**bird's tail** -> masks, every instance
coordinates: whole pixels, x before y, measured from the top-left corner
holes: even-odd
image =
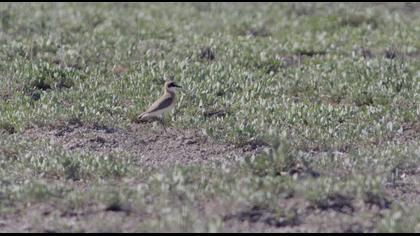
[[[147,116],[148,114],[145,112],[144,112],[140,114],[137,119],[139,121],[144,121],[144,120]]]
[[[149,114],[151,113],[145,112],[141,113],[137,118],[137,121],[140,122],[148,122],[152,121],[154,117]]]

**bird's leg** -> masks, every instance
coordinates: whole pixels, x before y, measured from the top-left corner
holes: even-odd
[[[160,117],[160,120],[162,125],[165,132],[166,134],[167,132],[164,122],[164,117],[163,113]]]

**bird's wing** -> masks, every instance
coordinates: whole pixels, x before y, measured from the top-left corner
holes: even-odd
[[[157,100],[149,107],[145,113],[151,113],[155,111],[163,109],[170,106],[173,103],[174,99],[172,96],[162,96]]]

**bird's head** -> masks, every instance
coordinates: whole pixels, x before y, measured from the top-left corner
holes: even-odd
[[[174,93],[175,92],[177,88],[181,88],[181,86],[177,85],[174,81],[170,80],[171,81],[166,81],[165,84],[165,89],[166,91]]]

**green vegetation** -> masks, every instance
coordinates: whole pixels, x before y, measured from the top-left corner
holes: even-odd
[[[1,3],[0,12],[0,231],[70,232],[262,232],[304,231],[309,232],[420,232],[420,177],[420,61],[420,4],[413,3],[89,3]],[[165,156],[165,162],[155,165],[143,152],[146,144],[161,131],[159,126],[144,126],[139,131],[133,128],[135,119],[162,91],[164,75],[173,75],[183,88],[178,94],[178,104],[174,113],[166,118],[171,127],[174,142],[188,130],[195,130],[199,137],[196,145],[205,153],[197,159],[213,155],[205,139],[240,150],[251,149],[234,160],[227,154],[225,158],[187,165]]]

